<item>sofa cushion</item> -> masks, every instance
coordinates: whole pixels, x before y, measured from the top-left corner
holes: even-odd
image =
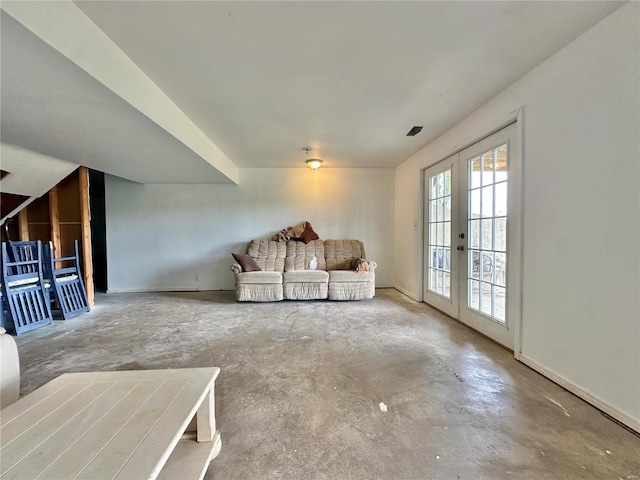
[[[312,225],[308,222],[307,222],[304,230],[300,236],[298,238],[303,242],[306,244],[310,243],[312,241],[319,239],[319,237],[315,231],[313,229]]]
[[[324,246],[326,265],[326,270],[351,270],[351,261],[355,258],[366,258],[363,243],[358,240],[324,240]]]
[[[280,272],[266,271],[255,271],[253,272],[242,272],[237,275],[237,280],[236,284],[282,284],[282,275]]]
[[[284,270],[287,271],[309,269],[309,265],[314,256],[317,258],[317,270],[326,270],[324,243],[322,240],[313,240],[307,244],[294,240],[286,242],[286,254]]]
[[[243,272],[261,271],[262,270],[252,257],[247,254],[241,254],[231,253],[234,258],[242,268]]]
[[[329,276],[328,272],[321,270],[295,270],[283,273],[283,283],[327,283],[329,280]]]
[[[4,408],[19,399],[20,385],[20,374],[19,355],[15,340],[6,332],[4,328],[0,328],[0,359],[2,367],[2,375],[0,375],[0,407]]]
[[[285,242],[279,242],[264,240],[252,240],[247,247],[247,254],[252,257],[263,271],[269,271],[284,272],[284,262],[286,254],[286,246]]]
[[[357,273],[351,270],[333,270],[328,272],[329,274],[329,279],[330,283],[353,283],[368,282],[372,283],[375,282],[375,274],[371,272],[367,272]]]

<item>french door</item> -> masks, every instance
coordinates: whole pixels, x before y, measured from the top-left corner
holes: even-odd
[[[510,252],[513,234],[509,229],[509,206],[515,207],[513,196],[509,196],[509,169],[515,144],[516,125],[511,125],[424,171],[424,276],[423,299],[428,303],[506,346],[514,348],[513,330],[507,304],[510,297],[520,294],[508,286],[509,264],[516,252]]]
[[[459,258],[452,246],[457,245],[454,238],[459,228],[459,202],[455,182],[458,176],[458,162],[451,157],[425,171],[425,186],[424,190],[426,201],[424,210],[425,214],[425,240],[424,255],[425,263],[423,300],[455,318],[458,317],[459,292],[458,283]]]

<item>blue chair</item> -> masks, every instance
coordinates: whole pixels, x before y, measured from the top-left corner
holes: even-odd
[[[8,306],[7,311],[10,313],[14,331],[18,335],[42,326],[52,324],[52,317],[49,296],[44,287],[42,264],[42,245],[40,241],[34,242],[16,242],[13,258],[9,254],[6,242],[2,242],[1,248],[2,264],[2,292],[3,300]]]
[[[9,240],[9,258],[14,262],[27,262],[41,260],[38,268],[35,264],[16,265],[16,272],[24,274],[37,274],[39,269],[42,276],[45,298],[51,311],[51,282],[46,275],[46,265],[42,256],[44,252],[44,246],[42,246],[41,241],[13,241]]]
[[[53,288],[53,292],[55,300],[62,315],[65,320],[73,317],[90,310],[79,264],[78,240],[74,241],[74,256],[57,258],[54,258],[54,253],[51,244],[45,246],[44,252],[45,264],[45,278],[50,281]]]

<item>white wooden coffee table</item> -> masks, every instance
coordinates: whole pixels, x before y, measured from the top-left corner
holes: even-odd
[[[221,440],[216,428],[214,412],[214,383],[220,368],[194,368],[190,369],[78,373],[64,374],[0,411],[0,478],[5,479],[161,479],[181,480],[202,479],[210,462],[220,452]]]

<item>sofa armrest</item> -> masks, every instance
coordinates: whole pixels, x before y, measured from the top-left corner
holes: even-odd
[[[232,264],[230,268],[231,270],[234,274],[238,274],[242,272],[242,267],[238,264]]]
[[[4,328],[0,328],[0,360],[2,363],[2,375],[0,375],[0,408],[4,408],[14,402],[19,398],[20,384],[20,371],[18,350],[14,339],[10,335],[6,333]]]

